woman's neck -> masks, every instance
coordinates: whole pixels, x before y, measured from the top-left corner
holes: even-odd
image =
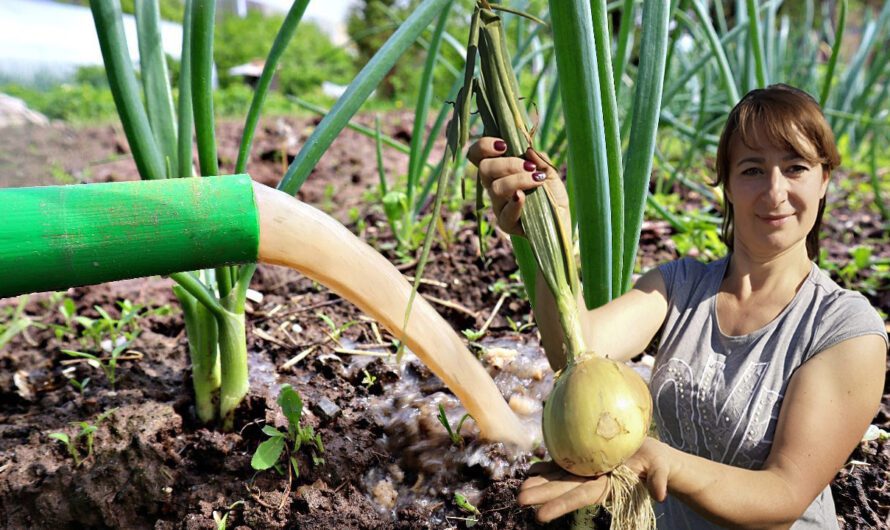
[[[799,286],[809,273],[813,265],[807,254],[805,242],[798,244],[779,254],[768,256],[755,256],[742,246],[735,245],[721,290],[734,294],[739,299],[745,299],[758,294],[770,294],[783,298],[796,292]]]

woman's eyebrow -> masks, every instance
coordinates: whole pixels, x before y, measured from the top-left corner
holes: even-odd
[[[740,166],[746,163],[763,163],[765,158],[752,156],[753,157],[747,157],[741,160],[737,163],[737,166]]]
[[[737,166],[740,166],[746,163],[764,163],[765,159],[761,157],[753,156],[744,158],[737,163]],[[806,160],[806,158],[796,153],[792,152],[783,157],[782,161],[801,160]]]

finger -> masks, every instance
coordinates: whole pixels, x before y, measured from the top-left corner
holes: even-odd
[[[646,481],[647,488],[651,496],[658,502],[664,502],[667,496],[668,469],[662,467],[658,467],[652,473],[648,474]]]
[[[552,462],[540,462],[531,466],[528,472],[534,475],[524,481],[520,487],[520,491],[541,485],[549,482],[558,481],[564,481],[572,479],[577,479],[578,477],[567,472]]]
[[[541,522],[547,522],[566,514],[590,505],[600,504],[604,501],[607,491],[605,478],[599,478],[599,479],[588,481],[540,507],[537,512],[537,519]]]
[[[502,139],[494,137],[483,137],[469,147],[467,155],[468,160],[479,168],[479,163],[486,158],[498,157],[504,154],[506,150],[506,144]]]
[[[501,177],[493,181],[488,189],[492,197],[507,201],[512,199],[518,190],[527,191],[536,188],[544,184],[543,180],[539,181],[535,180],[535,175],[543,175],[542,172],[528,173],[524,172]]]
[[[525,158],[530,161],[536,164],[540,168],[548,168],[556,174],[556,170],[554,166],[547,155],[543,153],[539,153],[530,147],[527,150],[525,154]]]
[[[478,174],[481,182],[486,189],[490,189],[492,183],[502,178],[512,175],[523,173],[530,179],[533,174],[537,172],[537,166],[532,162],[516,157],[501,157],[497,158],[487,158],[480,161]]]
[[[517,500],[520,505],[532,505],[545,504],[559,498],[584,484],[584,480],[576,476],[574,479],[555,481],[550,481],[538,486],[525,489],[520,491]]]
[[[555,462],[551,461],[540,461],[535,463],[530,466],[527,473],[530,475],[537,474],[535,475],[545,474],[563,470]]]
[[[519,221],[525,200],[525,195],[523,191],[518,190],[514,192],[513,197],[504,204],[504,206],[497,215],[498,224],[501,228],[509,233],[519,235],[523,235],[524,231]]]

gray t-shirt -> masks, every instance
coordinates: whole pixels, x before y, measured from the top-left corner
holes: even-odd
[[[761,468],[770,451],[784,393],[794,371],[814,355],[844,340],[868,334],[887,336],[883,322],[864,296],[840,287],[815,265],[792,300],[773,321],[758,330],[743,336],[725,336],[718,327],[715,312],[715,299],[729,262],[728,257],[706,265],[687,257],[658,267],[666,284],[669,305],[649,386],[654,400],[654,414],[659,437],[663,442],[683,451],[729,465],[751,469]],[[720,527],[705,520],[678,499],[669,495],[664,503],[655,503],[659,529],[709,529]],[[827,486],[793,526],[793,530],[838,528],[831,491]]]

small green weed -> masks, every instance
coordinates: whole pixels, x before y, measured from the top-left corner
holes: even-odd
[[[82,462],[91,457],[93,453],[94,437],[99,425],[116,411],[117,407],[106,411],[97,416],[94,424],[85,421],[75,422],[71,422],[71,424],[80,428],[77,434],[72,438],[67,434],[62,432],[56,432],[49,434],[49,437],[63,443],[75,462],[75,466],[80,466]],[[81,450],[77,448],[81,439],[86,447],[86,454],[84,458],[81,458]]]
[[[0,315],[0,350],[17,335],[21,333],[34,324],[31,318],[24,314],[24,310],[29,298],[28,296],[22,296],[18,304],[14,309],[10,307],[5,309]]]
[[[90,382],[90,378],[87,377],[79,381],[73,377],[69,379],[69,382],[80,394],[83,398],[85,389]]]
[[[229,515],[234,509],[236,507],[244,504],[244,501],[237,501],[230,505],[225,509],[225,513],[221,515],[220,512],[214,510],[213,513],[214,522],[215,522],[217,526],[217,530],[226,530]]]
[[[455,505],[463,511],[469,514],[470,517],[464,518],[467,527],[473,527],[478,523],[478,519],[481,514],[479,510],[474,505],[470,503],[466,496],[459,492],[455,492],[453,499]]]
[[[298,393],[289,385],[285,384],[281,388],[277,402],[288,421],[288,428],[286,432],[278,429],[270,425],[266,425],[262,430],[269,438],[259,445],[251,460],[251,466],[256,470],[260,471],[275,467],[279,473],[283,473],[279,461],[284,454],[296,477],[299,477],[299,467],[295,455],[304,444],[310,448],[312,461],[315,466],[324,464],[324,458],[319,455],[324,454],[324,447],[320,435],[314,432],[312,426],[300,426],[303,407],[302,401]]]
[[[101,369],[110,385],[113,390],[115,388],[116,380],[116,369],[120,358],[125,349],[129,346],[129,342],[126,341],[114,347],[108,356],[101,356],[86,352],[62,349],[62,352],[72,357],[87,359],[87,364],[97,369]],[[74,386],[80,389],[82,394],[82,387]]]
[[[361,382],[364,386],[369,387],[373,386],[377,382],[377,377],[369,373],[367,370],[363,369],[364,377]]]
[[[333,341],[338,342],[344,331],[360,322],[356,320],[350,321],[338,326],[334,322],[330,317],[323,313],[320,312],[316,315],[327,325],[330,330],[328,334]]]
[[[148,309],[139,304],[135,304],[128,300],[119,301],[120,318],[114,318],[101,306],[94,306],[95,311],[99,314],[99,318],[93,318],[77,315],[74,301],[67,297],[60,300],[58,309],[64,320],[63,324],[51,324],[57,339],[77,339],[81,346],[81,350],[61,349],[63,353],[72,357],[86,359],[89,365],[102,371],[113,390],[116,383],[116,371],[119,361],[123,359],[124,352],[141,333],[138,320],[156,315],[162,316],[168,314],[172,311],[169,305]],[[83,390],[75,384],[76,389]],[[89,349],[93,351],[82,351]]]
[[[444,409],[443,405],[440,403],[438,407],[439,413],[437,417],[438,421],[444,426],[453,445],[459,446],[463,445],[463,438],[460,433],[463,425],[467,419],[472,417],[469,413],[465,413],[458,422],[455,428],[451,427]]]

